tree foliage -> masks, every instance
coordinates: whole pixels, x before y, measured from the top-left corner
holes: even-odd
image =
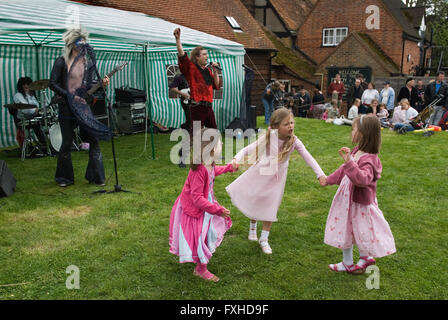
[[[433,31],[434,40],[435,44],[448,47],[448,0],[428,0],[427,3],[429,9],[428,10],[429,26]]]

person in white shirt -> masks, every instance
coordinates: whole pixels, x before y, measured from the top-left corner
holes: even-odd
[[[364,106],[369,107],[371,104],[372,100],[376,99],[377,101],[379,98],[379,93],[375,88],[374,84],[371,81],[368,85],[368,87],[366,90],[365,89],[361,98],[361,102]]]
[[[358,108],[360,107],[361,101],[358,97],[353,100],[353,104],[349,110],[347,119],[343,119],[344,124],[351,125],[352,125],[353,120],[358,116]]]
[[[413,131],[414,127],[409,123],[418,115],[418,111],[411,107],[409,102],[408,99],[403,99],[400,101],[401,109],[405,111],[404,116],[404,122],[399,123],[401,122],[394,123],[394,130],[398,131],[398,130],[402,131],[403,130],[409,131]]]
[[[395,93],[394,88],[390,87],[390,83],[387,79],[383,82],[384,88],[381,90],[379,98],[380,103],[384,103],[386,106],[389,113],[393,111],[394,107],[395,97]]]
[[[15,104],[32,104],[36,106],[36,108],[24,109],[19,109],[17,116],[20,118],[30,119],[37,115],[38,113],[39,104],[34,94],[34,92],[29,89],[29,85],[33,82],[31,78],[27,77],[23,77],[18,80],[17,85],[17,93],[15,94],[13,99]]]
[[[18,80],[17,85],[17,93],[15,94],[13,99],[15,104],[31,104],[36,106],[35,108],[25,109],[19,109],[17,113],[17,118],[20,119],[30,120],[39,114],[38,113],[39,103],[36,98],[33,91],[29,89],[29,85],[33,82],[31,78],[27,77],[23,77]],[[46,139],[43,133],[39,123],[37,123],[30,126],[33,130],[43,147],[46,143]]]
[[[350,120],[352,120],[358,116],[358,109],[361,103],[361,100],[358,98],[356,98],[353,103],[352,107],[349,109],[348,118]]]

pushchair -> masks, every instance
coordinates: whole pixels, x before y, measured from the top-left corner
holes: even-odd
[[[416,130],[426,129],[428,126],[428,121],[431,115],[434,111],[434,107],[444,98],[444,95],[440,94],[436,95],[436,99],[426,106],[409,124]],[[407,132],[406,128],[404,127],[403,127],[398,130],[398,133],[403,134]],[[428,132],[424,132],[424,135],[431,135],[434,133],[429,131]]]

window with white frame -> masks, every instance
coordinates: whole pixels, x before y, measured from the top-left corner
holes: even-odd
[[[323,31],[323,38],[322,42],[323,46],[336,46],[347,36],[348,32],[348,28],[346,27],[340,27],[338,28],[324,28]]]
[[[230,16],[225,16],[226,19],[235,32],[243,32],[240,25],[238,23],[234,17]]]

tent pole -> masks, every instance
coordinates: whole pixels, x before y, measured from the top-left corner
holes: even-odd
[[[152,105],[151,101],[149,88],[148,83],[148,53],[147,49],[148,49],[148,43],[144,44],[144,58],[143,63],[144,73],[143,71],[144,77],[144,82],[145,90],[147,97],[149,113],[150,121],[151,144],[152,146],[152,159],[155,160],[155,156],[154,135],[154,131],[152,117]]]

